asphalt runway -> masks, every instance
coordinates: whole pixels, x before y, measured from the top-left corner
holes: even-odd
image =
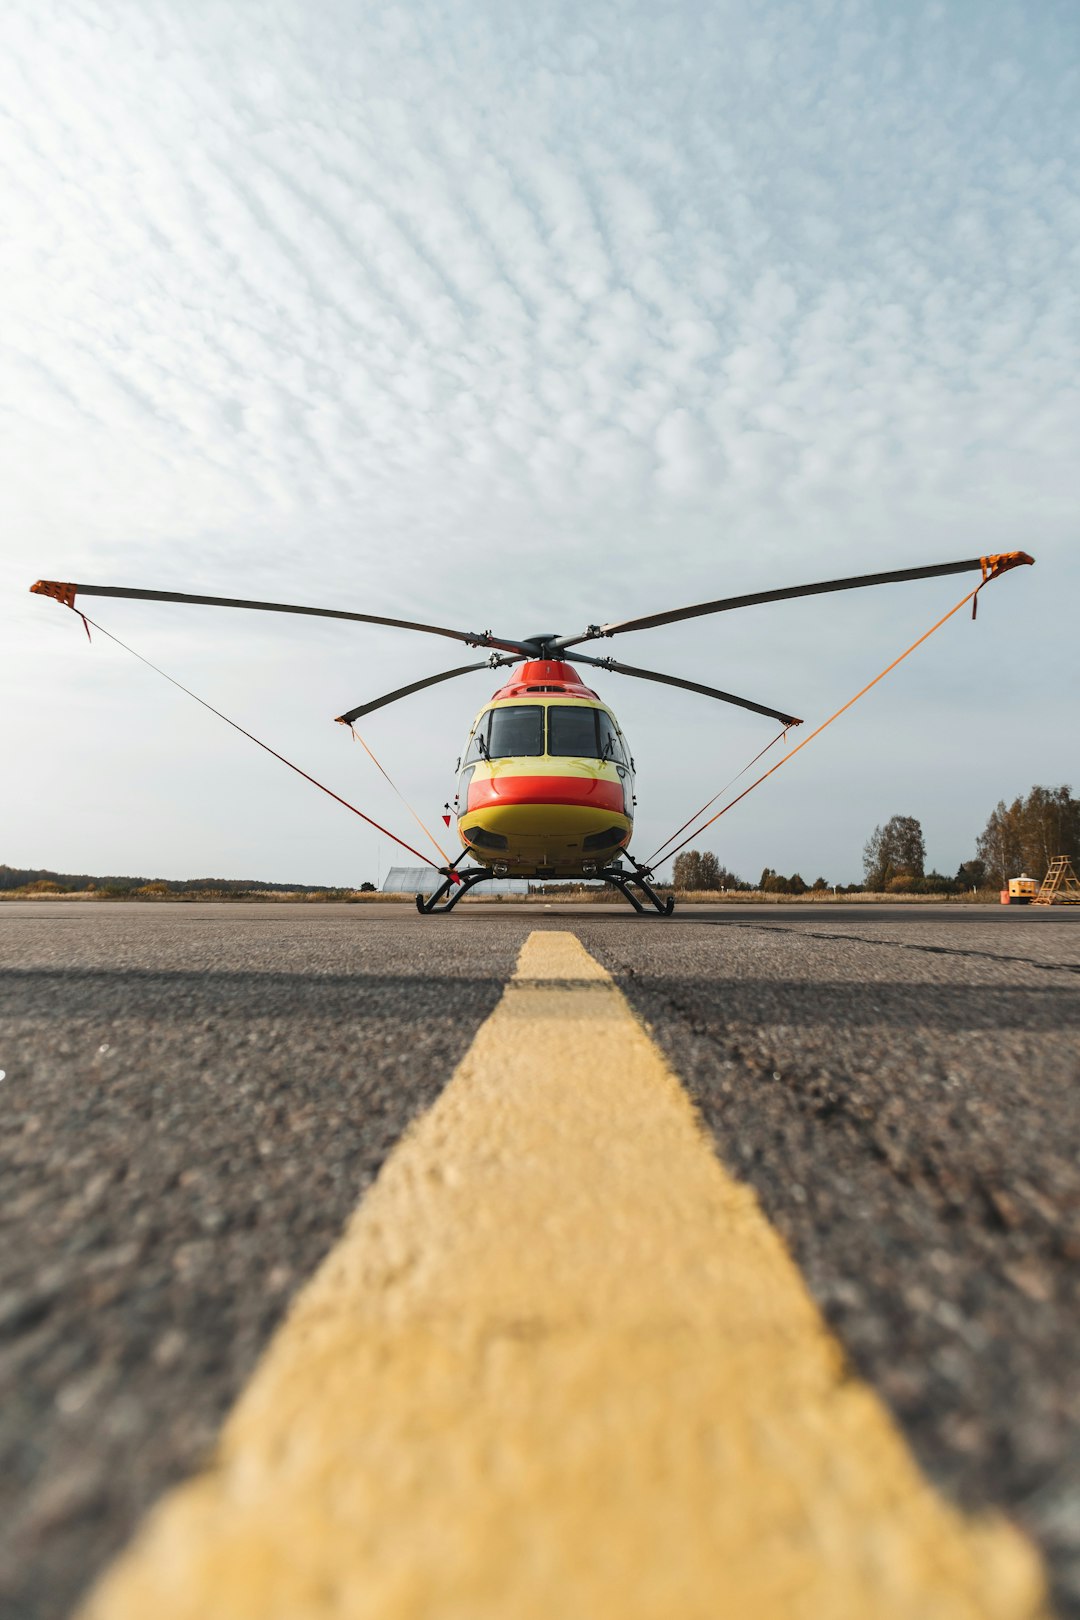
[[[856,1370],[887,1403],[928,1478],[963,1508],[1002,1507],[1042,1550],[1059,1615],[1080,1615],[1080,911],[958,907],[693,907],[666,921],[606,906],[462,905],[451,917],[423,919],[406,906],[8,902],[0,906],[0,1175],[0,1603],[17,1620],[63,1617],[165,1489],[198,1467],[291,1298],[323,1257],[409,1123],[431,1106],[500,997],[528,934],[551,928],[572,932],[623,989],[697,1106],[723,1165],[753,1188]]]

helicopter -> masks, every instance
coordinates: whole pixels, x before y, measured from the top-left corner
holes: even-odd
[[[77,596],[108,597],[332,618],[443,637],[488,652],[488,657],[422,678],[335,716],[344,726],[425,689],[479,670],[511,667],[511,674],[475,717],[457,765],[458,783],[454,807],[463,851],[459,861],[437,868],[444,880],[431,896],[415,896],[421,914],[448,913],[471,888],[494,877],[514,876],[544,880],[601,880],[618,890],[640,914],[645,900],[662,916],[674,911],[674,897],[657,893],[651,867],[630,855],[635,803],[635,763],[626,737],[611,707],[582,680],[574,665],[657,683],[732,705],[780,722],[785,731],[803,724],[794,714],[706,684],[580,651],[582,644],[692,619],[774,602],[980,570],[983,583],[1016,566],[1034,561],[1022,551],[738,595],[607,623],[591,623],[574,634],[545,633],[516,638],[346,610],[134,588],[39,580],[30,589],[74,609]]]

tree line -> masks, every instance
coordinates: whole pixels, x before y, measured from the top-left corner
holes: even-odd
[[[897,816],[875,829],[865,846],[863,855],[865,888],[876,891],[946,892],[950,885],[954,891],[1005,887],[1009,879],[1024,874],[1041,882],[1055,856],[1080,857],[1080,800],[1073,798],[1068,784],[1052,788],[1037,785],[1008,804],[1000,800],[975,842],[975,856],[961,864],[952,881],[937,872],[925,873],[925,842],[920,824],[915,817]]]
[[[713,892],[731,891],[803,894],[810,891],[819,892],[827,890],[830,886],[822,876],[810,883],[806,882],[798,872],[786,877],[767,867],[756,885],[742,879],[722,865],[713,852],[689,850],[677,855],[674,864],[674,885],[677,890]]]
[[[1024,873],[1042,881],[1053,857],[1064,855],[1075,861],[1080,857],[1080,799],[1072,799],[1070,786],[1064,785],[1057,788],[1033,787],[1025,798],[1017,798],[1010,804],[999,801],[977,842],[977,856],[984,863],[988,877],[994,884],[1002,884],[1010,877]]]
[[[200,878],[185,880],[148,879],[144,877],[61,873],[48,869],[19,869],[0,863],[0,892],[32,887],[41,892],[72,892],[95,891],[109,895],[121,895],[154,886],[161,892],[179,893],[204,891],[223,892],[320,892],[325,886],[277,883],[267,881]]]
[[[1068,784],[1053,788],[1037,786],[1008,804],[1000,800],[975,841],[975,854],[961,863],[954,877],[926,868],[926,844],[920,821],[913,816],[897,815],[874,829],[863,850],[864,883],[837,887],[836,892],[956,893],[1005,887],[1009,878],[1025,874],[1041,882],[1054,856],[1064,855],[1080,863],[1080,799],[1073,798]],[[797,871],[787,878],[767,866],[757,884],[749,883],[722,865],[712,851],[687,850],[675,857],[674,888],[686,891],[733,891],[799,894],[824,891],[832,887],[822,876],[808,884]]]

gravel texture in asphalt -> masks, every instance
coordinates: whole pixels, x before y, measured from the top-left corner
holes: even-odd
[[[1080,913],[909,907],[695,908],[666,921],[599,906],[462,906],[452,917],[422,919],[407,907],[10,902],[0,907],[0,1175],[0,1603],[19,1620],[59,1620],[161,1491],[197,1465],[296,1287],[310,1274],[409,1121],[434,1099],[497,999],[530,930],[568,927],[615,976],[693,1096],[724,1162],[754,1187],[858,1370],[889,1403],[928,1475],[965,1506],[999,1505],[1021,1522],[1045,1552],[1060,1614],[1080,1611]]]
[[[62,1616],[96,1570],[126,1540],[148,1502],[200,1461],[296,1287],[314,1269],[409,1120],[432,1102],[498,998],[515,961],[519,935],[467,929],[450,943],[437,925],[422,938],[355,908],[64,905],[25,907],[0,909],[0,1040],[3,1210],[0,1244],[0,1610],[21,1620]]]
[[[1045,1552],[1060,1614],[1080,1612],[1080,913],[959,912],[947,917],[914,910],[884,915],[804,913],[793,908],[753,917],[691,915],[679,928],[622,935],[583,923],[577,930],[585,945],[614,973],[689,1090],[726,1165],[752,1184],[855,1366],[891,1406],[926,1473],[969,1509],[998,1505],[1019,1521]]]

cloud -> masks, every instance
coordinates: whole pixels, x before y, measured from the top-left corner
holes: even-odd
[[[1078,489],[1077,25],[1068,7],[1047,13],[1036,32],[1007,4],[960,17],[943,9],[688,7],[552,5],[517,14],[492,6],[154,8],[97,0],[76,11],[24,2],[8,20],[2,177],[9,237],[4,268],[5,529],[18,537],[12,578],[44,571],[256,592],[257,581],[308,601],[330,589],[397,606],[429,597],[458,618],[483,594],[485,618],[587,618],[698,590],[737,567],[750,589],[814,561],[821,574],[1043,541],[1076,579],[1067,550]]]

